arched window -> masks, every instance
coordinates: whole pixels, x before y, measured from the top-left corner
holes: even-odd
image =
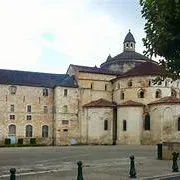
[[[133,44],[131,43],[130,45],[132,49],[133,45]]]
[[[128,87],[132,87],[132,80],[129,80],[128,83]]]
[[[168,82],[169,81],[165,80],[165,86],[168,86]]]
[[[138,92],[138,98],[144,98],[144,92],[141,88]]]
[[[180,131],[180,116],[178,119],[178,131]]]
[[[176,97],[177,95],[176,91],[173,89],[171,91],[171,96]]]
[[[26,137],[32,137],[32,133],[33,129],[31,125],[27,125],[26,128]]]
[[[126,47],[129,47],[129,44],[127,42]]]
[[[149,80],[148,83],[149,86],[151,86],[151,80]]]
[[[179,87],[179,81],[177,81],[177,87]]]
[[[156,98],[161,98],[161,90],[159,89],[157,89],[155,95]]]
[[[123,100],[124,100],[124,92],[122,90],[120,94],[120,99]]]
[[[118,83],[118,89],[120,89],[120,83]]]
[[[123,131],[127,131],[127,121],[125,120],[123,120]]]
[[[91,89],[93,89],[93,83],[91,83],[90,86]]]
[[[16,126],[14,125],[9,125],[9,135],[16,135]]]
[[[107,84],[105,84],[105,91],[107,91]]]
[[[104,120],[104,130],[108,130],[108,120]]]
[[[144,120],[144,130],[150,130],[150,115],[148,114],[146,114]]]
[[[42,128],[42,137],[48,137],[48,126],[47,125],[43,125]]]

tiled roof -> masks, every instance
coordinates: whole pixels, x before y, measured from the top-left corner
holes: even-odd
[[[135,67],[122,75],[121,76],[121,77],[134,76],[150,75],[160,75],[160,66],[158,64],[151,62],[145,62]]]
[[[96,100],[84,105],[84,107],[114,107],[117,105],[113,102],[111,102],[102,98],[97,100]]]
[[[125,38],[124,41],[125,42],[135,42],[135,40],[131,32],[128,32],[128,33]]]
[[[106,62],[102,63],[101,66],[102,67],[106,66],[108,64],[112,64],[116,62],[123,62],[132,61],[143,62],[150,61],[154,62],[152,60],[145,56],[141,54],[134,51],[125,51],[119,54],[114,57],[110,58],[107,59]]]
[[[62,74],[54,74],[46,73],[32,72],[24,71],[10,70],[6,70],[0,69],[0,84],[17,85],[29,86],[42,87],[47,87],[52,88],[69,76],[70,75]]]
[[[78,86],[77,80],[76,80],[74,75],[73,75],[66,77],[62,82],[57,84],[56,86],[70,87],[74,87],[77,88]]]
[[[180,98],[178,98],[171,96],[166,96],[168,97],[164,97],[158,100],[152,102],[147,105],[163,104],[180,104]]]
[[[95,73],[102,74],[117,75],[117,73],[115,72],[110,71],[100,68],[99,68],[95,66],[95,67],[82,66],[76,65],[71,65],[73,64],[69,65],[75,68],[80,72]]]
[[[118,105],[119,106],[146,106],[144,104],[130,100],[129,100],[127,101],[126,101]]]

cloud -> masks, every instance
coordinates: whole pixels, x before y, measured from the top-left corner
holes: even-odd
[[[128,15],[124,16],[118,11],[118,7],[122,9],[123,0],[113,1],[118,3],[111,3],[111,8],[108,8],[109,1],[79,0],[68,0],[64,1],[54,0],[20,0],[12,1],[9,0],[5,1],[0,1],[0,21],[1,25],[0,34],[0,50],[1,68],[14,69],[44,71],[48,71],[60,73],[65,73],[68,65],[70,63],[90,66],[99,65],[105,61],[109,53],[116,55],[122,51],[122,41],[128,31]],[[45,49],[50,48],[53,52],[57,52],[45,58]],[[136,27],[136,31],[140,34],[142,34],[141,25],[139,27],[137,23],[132,27]],[[52,63],[51,68],[47,68],[48,62]],[[129,6],[133,7],[133,2]],[[105,2],[100,4],[96,2]],[[127,4],[125,8],[129,8]]]

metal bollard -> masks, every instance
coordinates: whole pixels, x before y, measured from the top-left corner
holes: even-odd
[[[10,180],[15,180],[16,178],[16,174],[15,176],[16,169],[15,168],[11,168],[10,171],[11,175],[10,173]]]
[[[82,161],[78,161],[77,163],[78,167],[78,171],[77,180],[83,180],[82,169]]]
[[[177,159],[179,155],[179,153],[173,152],[172,155],[173,155],[173,159],[172,172],[178,172],[179,171],[178,168]]]
[[[130,156],[130,161],[131,159],[130,165],[130,169],[129,174],[130,178],[136,178],[136,173],[134,161],[135,157],[133,156],[134,155]]]

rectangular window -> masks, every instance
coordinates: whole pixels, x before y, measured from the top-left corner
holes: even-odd
[[[48,96],[48,90],[49,89],[45,88],[43,90],[43,96]]]
[[[68,94],[68,89],[64,89],[64,96],[67,96]]]
[[[63,112],[66,113],[67,113],[67,107],[68,109],[67,105],[64,105],[63,108]]]
[[[48,107],[46,106],[44,106],[44,113],[48,113]]]
[[[10,112],[14,112],[14,105],[10,105]]]
[[[27,112],[30,113],[31,113],[31,105],[28,105],[27,108]]]
[[[62,120],[62,124],[67,125],[69,124],[69,121],[67,120]]]
[[[15,120],[15,115],[10,115],[10,120]]]
[[[31,118],[32,120],[31,115],[27,115],[27,120],[31,120]]]

